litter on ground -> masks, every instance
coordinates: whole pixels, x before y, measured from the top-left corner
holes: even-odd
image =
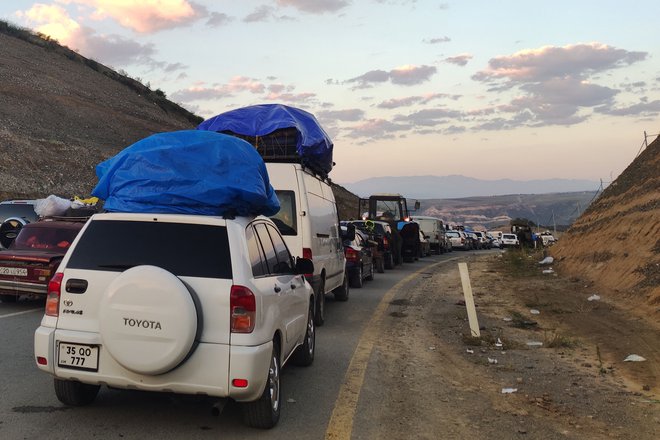
[[[631,354],[624,359],[624,362],[642,362],[647,360],[643,357],[635,354]]]
[[[599,295],[595,294],[587,298],[588,301],[597,301],[601,299],[601,297]]]
[[[540,264],[538,265],[546,265],[551,264],[554,262],[554,258],[550,256],[546,257],[538,263]]]
[[[539,315],[540,313],[540,311],[536,309],[530,309],[530,313],[534,315]]]
[[[530,341],[526,343],[527,346],[534,347],[540,347],[544,344],[542,342],[538,341]]]
[[[517,392],[519,390],[516,388],[502,388],[501,393],[504,394],[509,394]]]

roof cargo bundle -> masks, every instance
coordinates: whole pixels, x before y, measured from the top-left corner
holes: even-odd
[[[270,183],[264,161],[250,144],[235,137],[213,132],[193,130],[178,131],[156,134],[141,140],[123,150],[113,157],[97,165],[96,171],[99,181],[92,194],[104,200],[106,211],[145,213],[172,213],[229,216],[263,215],[270,216],[278,212],[280,207],[278,199]]]
[[[333,165],[332,155],[333,145],[332,141],[313,115],[305,111],[289,106],[278,104],[263,104],[236,109],[222,113],[201,123],[196,129],[212,131],[228,134],[245,140],[255,147],[266,162],[290,162],[299,163],[325,179],[332,169]]]

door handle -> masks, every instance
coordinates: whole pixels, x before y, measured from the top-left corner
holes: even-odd
[[[291,289],[296,289],[297,285],[296,285],[292,283],[291,286],[290,284]]]
[[[277,293],[281,292],[281,288],[277,285],[274,286],[274,291]]]

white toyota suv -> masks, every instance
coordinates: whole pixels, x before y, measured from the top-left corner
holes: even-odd
[[[54,376],[55,391],[59,400],[68,405],[92,404],[102,384],[118,388],[206,395],[241,401],[245,422],[252,427],[270,428],[278,422],[281,405],[280,368],[289,358],[297,365],[310,365],[315,357],[314,291],[303,275],[313,272],[313,262],[302,257],[294,261],[277,228],[271,220],[263,216],[228,218],[175,214],[103,213],[93,216],[76,238],[49,284],[44,318],[35,333],[35,359],[38,367]]]

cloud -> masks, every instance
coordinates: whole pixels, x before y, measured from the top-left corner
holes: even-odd
[[[591,78],[611,70],[621,68],[646,59],[648,54],[644,52],[627,51],[599,43],[582,43],[562,47],[548,46],[520,51],[509,56],[503,56],[491,59],[488,68],[477,73],[472,78],[477,81],[488,83],[491,91],[504,91],[515,88],[523,94],[511,100],[509,104],[498,107],[498,112],[508,112],[513,114],[513,120],[506,122],[495,119],[481,125],[479,129],[497,129],[514,128],[516,123],[531,126],[560,125],[573,125],[584,121],[590,116],[589,109],[593,111],[597,106],[603,112],[612,107],[619,90],[593,83]]]
[[[446,43],[451,41],[451,38],[450,38],[446,36],[442,36],[444,37],[439,37],[428,39],[422,41],[428,44],[435,44]]]
[[[372,87],[375,83],[383,83],[389,81],[394,84],[401,85],[417,85],[429,80],[431,76],[438,71],[434,66],[419,66],[407,65],[396,68],[388,72],[383,70],[373,70],[354,78],[344,81],[344,83],[355,83],[359,84],[355,88],[359,89]]]
[[[318,112],[317,115],[320,119],[327,120],[337,121],[352,122],[361,121],[364,117],[364,111],[360,109],[348,109],[344,110],[329,111],[327,110]]]
[[[92,9],[91,17],[96,20],[111,18],[123,26],[139,33],[153,33],[162,30],[176,27],[187,26],[204,17],[208,16],[208,12],[205,7],[187,0],[142,0],[138,1],[128,0],[59,0],[60,3],[86,6]]]
[[[596,108],[595,111],[602,114],[617,116],[634,116],[657,117],[660,113],[660,100],[656,100],[651,102],[643,102],[625,107],[613,108],[608,106],[604,106]]]
[[[315,14],[322,14],[328,12],[335,12],[348,6],[351,2],[344,0],[277,0],[277,4],[281,6],[290,6],[304,12]]]
[[[208,20],[207,20],[206,24],[211,27],[220,27],[225,25],[233,21],[233,18],[224,13],[212,12],[209,16]]]
[[[473,79],[484,82],[502,80],[507,80],[513,83],[542,81],[557,77],[584,77],[600,72],[629,65],[647,58],[648,54],[644,52],[632,52],[602,44],[595,43],[569,45],[561,47],[547,46],[537,49],[530,49],[521,51],[509,56],[501,56],[490,60],[488,69],[481,71],[474,75]]]
[[[241,76],[237,76],[230,79],[229,83],[211,87],[205,87],[203,85],[196,85],[192,87],[174,92],[172,95],[172,99],[183,102],[187,102],[201,100],[210,100],[221,99],[231,97],[238,93],[245,92],[256,94],[264,93],[266,86],[258,80]]]
[[[431,76],[437,72],[436,66],[417,66],[408,65],[393,69],[390,73],[391,83],[403,85],[415,85],[429,80]]]
[[[394,133],[401,131],[405,131],[411,128],[407,125],[394,123],[390,121],[382,119],[369,119],[358,125],[351,127],[348,131],[348,136],[356,138],[360,138],[364,137],[370,140],[392,138]]]
[[[157,61],[152,57],[156,52],[153,44],[141,44],[136,41],[115,34],[105,35],[100,35],[90,27],[82,26],[70,17],[65,9],[58,5],[46,5],[38,4],[20,14],[29,21],[37,24],[36,30],[55,39],[61,44],[79,52],[84,56],[96,59],[105,64],[113,66],[125,66],[131,64],[138,64],[147,65],[153,68],[161,68],[169,72],[184,68],[182,64],[169,64]]]
[[[242,20],[247,23],[260,22],[268,21],[270,19],[274,17],[275,9],[272,7],[266,5],[262,5],[257,8],[251,13]]]
[[[420,96],[412,96],[401,98],[394,98],[380,103],[375,107],[386,109],[392,109],[411,106],[419,103],[426,104],[434,100],[446,98],[456,100],[460,98],[460,95],[453,95],[437,93],[436,94],[432,94]]]
[[[451,110],[440,108],[434,109],[425,109],[406,116],[402,115],[398,115],[393,119],[397,122],[403,122],[409,125],[420,127],[418,126],[430,127],[445,123],[450,119],[454,120],[463,117],[462,112],[454,110]]]
[[[37,24],[36,31],[55,39],[60,43],[68,46],[75,35],[79,34],[81,30],[81,26],[74,20],[69,17],[67,11],[62,7],[58,5],[53,5],[35,4],[28,11],[18,13],[19,16],[28,20],[29,22]]]
[[[460,66],[464,66],[474,57],[470,54],[464,53],[465,54],[461,54],[454,56],[445,58],[444,61],[447,63],[454,64]]]

